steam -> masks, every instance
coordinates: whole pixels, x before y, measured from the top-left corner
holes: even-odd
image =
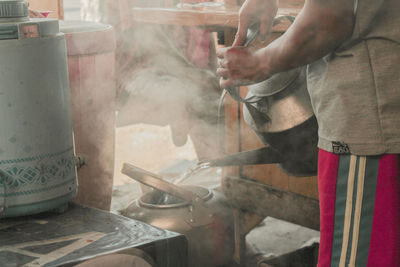
[[[190,136],[199,160],[220,157],[218,129],[218,100],[221,93],[215,73],[216,59],[211,56],[215,54],[210,34],[197,29],[174,26],[160,26],[133,22],[125,16],[133,5],[131,0],[81,0],[82,13],[84,20],[104,22],[114,27],[117,41],[115,68],[115,76],[118,90],[114,90],[112,68],[114,62],[102,56],[90,55],[99,60],[103,58],[95,71],[80,63],[83,72],[75,73],[72,68],[69,75],[81,80],[77,83],[71,83],[71,87],[79,87],[80,93],[75,93],[74,122],[77,152],[88,155],[88,165],[79,171],[81,193],[77,199],[93,206],[98,203],[108,202],[114,167],[114,107],[118,114],[116,121],[117,127],[136,124],[147,124],[170,127],[174,145],[183,146]],[[101,45],[97,38],[88,39],[87,42],[75,42],[72,37],[70,45],[82,52],[82,57],[87,58],[85,52]],[[115,91],[117,91],[117,104],[113,103]],[[156,2],[144,0],[146,6]],[[96,194],[83,194],[96,191]],[[92,76],[96,72],[97,77]],[[87,71],[88,77],[84,76]],[[106,203],[102,206],[110,205]]]
[[[174,144],[178,146],[184,145],[187,140],[187,136],[191,135],[194,142],[201,143],[203,152],[198,157],[208,157],[218,155],[218,141],[217,130],[218,100],[220,92],[217,78],[212,70],[196,67],[182,51],[181,45],[185,43],[185,39],[189,33],[188,29],[165,28],[161,26],[145,25],[138,25],[124,33],[124,41],[119,59],[120,65],[118,108],[117,126],[122,126],[139,123],[145,123],[164,126],[169,125],[172,131]],[[181,41],[176,44],[171,38]],[[133,49],[135,54],[132,58],[130,55]]]
[[[81,5],[81,9],[82,19],[86,21],[103,22],[105,22],[107,18],[106,19],[107,9],[106,0],[82,0],[80,1]]]
[[[218,79],[215,74],[216,58],[210,34],[196,28],[142,24],[132,20],[130,10],[133,6],[138,7],[163,7],[167,1],[159,0],[81,0],[82,14],[82,19],[110,24],[114,27],[117,36],[116,65],[116,72],[118,97],[117,110],[117,127],[142,123],[171,127],[174,145],[183,146],[187,141],[189,135],[193,141],[199,158],[214,157],[219,156],[217,119],[218,113],[218,100],[220,93]],[[179,0],[171,1],[170,4],[180,4]]]
[[[116,74],[118,88],[117,115],[117,126],[145,123],[163,126],[169,125],[171,129],[174,143],[179,146],[185,144],[189,135],[193,142],[199,159],[208,158],[215,158],[219,156],[218,119],[218,106],[220,91],[218,80],[213,69],[216,64],[209,56],[216,53],[205,49],[187,50],[188,47],[200,47],[192,44],[197,41],[202,42],[199,46],[205,48],[204,43],[212,43],[209,36],[203,35],[204,39],[188,38],[194,34],[203,34],[199,31],[195,32],[188,28],[156,26],[134,23],[129,28],[119,12],[114,18],[109,12],[108,22],[115,26],[119,42],[117,47]],[[233,246],[231,227],[224,227],[232,222],[230,208],[224,207],[223,211],[230,215],[216,221],[210,237],[201,232],[197,235],[192,234],[191,239],[193,243],[188,248],[198,251],[211,251],[210,256],[203,259],[224,260],[230,258]],[[111,0],[114,9],[122,1]],[[204,248],[198,246],[199,240],[204,244]],[[142,0],[148,7],[149,0]],[[222,212],[216,212],[218,218]]]

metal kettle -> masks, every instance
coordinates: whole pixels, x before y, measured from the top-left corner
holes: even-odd
[[[237,90],[227,89],[234,99],[243,103],[243,116],[245,121],[265,145],[261,150],[247,151],[241,153],[209,161],[210,165],[216,166],[237,165],[261,164],[278,163],[282,170],[293,176],[311,176],[317,174],[318,142],[318,126],[313,111],[307,87],[307,76],[306,67],[300,67],[286,72],[278,73],[263,82],[248,86],[249,90],[248,94],[244,99],[240,97]],[[257,34],[257,30],[249,29],[246,45],[251,45]],[[280,23],[283,19],[294,20],[291,16],[280,16],[275,19],[274,24]]]
[[[231,209],[220,192],[197,186],[180,186],[167,182],[157,175],[141,169],[126,163],[123,166],[122,173],[137,181],[156,189],[143,195],[136,201],[130,204],[122,213],[124,216],[148,223],[153,226],[184,234],[188,240],[189,266],[192,267],[215,266],[223,266],[228,264],[232,257],[234,249],[233,232],[233,215]]]

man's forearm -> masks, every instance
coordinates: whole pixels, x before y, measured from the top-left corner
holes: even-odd
[[[326,55],[337,47],[352,35],[354,20],[354,4],[352,0],[313,0],[307,1],[303,9],[292,26],[288,30],[286,33],[266,47],[258,51],[261,58],[266,59],[263,62],[266,73],[271,74],[283,71],[310,63]]]

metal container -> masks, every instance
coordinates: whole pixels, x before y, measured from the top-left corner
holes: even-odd
[[[241,98],[239,94],[235,91],[230,91],[231,95],[237,100],[243,103],[243,116],[244,120],[260,139],[266,146],[258,150],[246,151],[216,159],[205,161],[212,166],[245,165],[278,163],[282,170],[291,175],[300,177],[316,175],[317,171],[318,157],[318,126],[316,118],[313,113],[310,98],[307,90],[306,71],[304,67],[285,72],[276,74],[271,78],[263,82],[249,86],[249,92],[245,99]]]
[[[100,23],[81,21],[60,21],[60,31],[65,34],[67,43],[68,65],[71,91],[72,113],[76,153],[87,155],[88,165],[78,170],[79,191],[75,201],[80,204],[109,211],[111,202],[114,168],[115,120],[115,106],[116,86],[114,65],[115,55],[115,37],[113,28],[109,25]]]
[[[59,31],[58,21],[54,19],[31,19],[27,18],[28,10],[28,4],[22,0],[0,0],[0,118],[2,125],[0,129],[0,218],[32,214],[56,208],[72,199],[76,195],[77,189],[76,170],[74,156],[69,83],[68,76],[65,37]]]
[[[208,266],[223,266],[229,263],[232,258],[234,249],[233,234],[233,218],[232,211],[226,202],[222,194],[216,191],[197,186],[177,186],[161,179],[161,177],[128,164],[124,164],[123,173],[140,182],[156,189],[143,195],[122,212],[123,215],[149,224],[160,228],[184,234],[188,240],[189,252],[189,266],[201,267]]]
[[[317,174],[318,146],[318,128],[317,121],[314,115],[307,87],[307,76],[306,67],[301,67],[284,72],[278,73],[262,82],[248,86],[249,92],[245,99],[241,98],[239,91],[235,88],[228,88],[227,90],[235,100],[243,102],[243,116],[245,121],[266,146],[260,150],[251,151],[215,160],[211,165],[218,166],[217,162],[226,165],[235,165],[233,159],[239,165],[254,164],[278,163],[282,170],[293,176],[312,176]],[[257,26],[249,29],[245,46],[253,45],[259,30]],[[290,16],[277,16],[274,21],[275,25],[286,19],[293,22],[294,18]],[[264,157],[256,159],[262,153],[268,154]]]
[[[309,176],[316,175],[317,171],[318,151],[318,124],[313,112],[309,95],[307,90],[306,73],[306,68],[304,67],[285,72],[276,74],[273,77],[261,83],[249,86],[249,91],[248,98],[256,97],[258,101],[254,103],[245,103],[243,111],[244,120],[257,135],[264,144],[274,149],[280,153],[284,159],[278,164],[281,168],[290,175],[299,176]]]

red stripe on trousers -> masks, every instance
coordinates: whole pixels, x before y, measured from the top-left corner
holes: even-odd
[[[319,190],[320,212],[320,239],[319,254],[318,267],[329,267],[331,263],[334,223],[335,209],[336,187],[339,161],[339,156],[320,149],[319,151],[318,168],[318,184]]]
[[[370,247],[367,266],[370,267],[391,267],[400,266],[400,188],[399,157],[398,155],[384,155],[380,160],[379,165],[377,185],[371,237]]]

